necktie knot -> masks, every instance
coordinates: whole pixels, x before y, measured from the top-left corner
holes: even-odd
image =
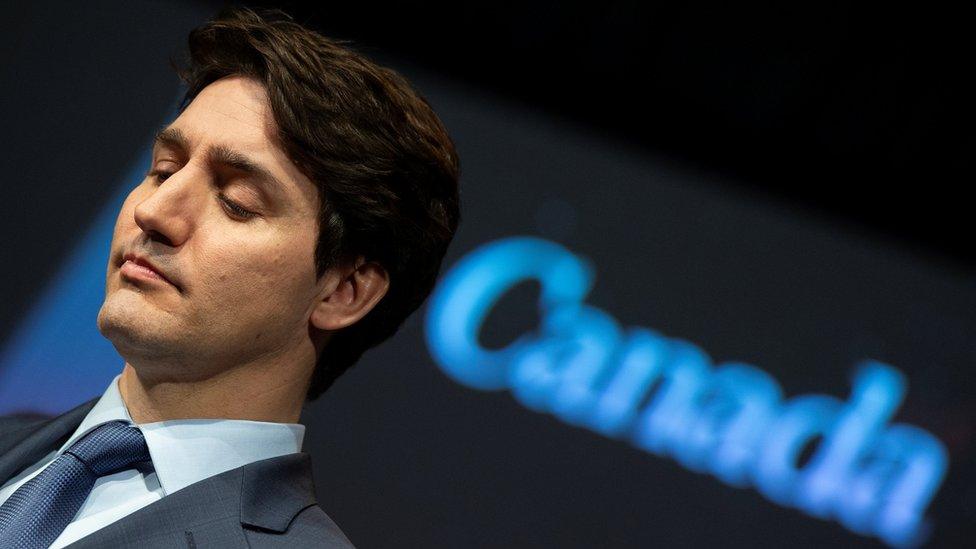
[[[71,454],[83,463],[97,476],[104,476],[128,468],[131,464],[142,461],[148,461],[150,457],[144,437],[139,429],[120,421],[114,421],[104,424],[91,431],[70,446],[65,452]]]
[[[87,498],[97,478],[127,469],[136,462],[151,460],[142,432],[122,421],[112,421],[99,426],[76,441],[61,455],[35,476],[20,486],[0,507],[0,546],[4,549],[42,549],[51,545],[70,522]]]

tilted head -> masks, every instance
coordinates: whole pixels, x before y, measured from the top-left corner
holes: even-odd
[[[117,219],[107,272],[106,297],[98,318],[99,329],[128,361],[179,369],[172,376],[208,377],[236,367],[296,358],[315,364],[307,396],[314,399],[369,348],[390,337],[429,294],[459,220],[458,159],[450,138],[429,105],[394,71],[376,65],[350,49],[297,24],[281,14],[263,16],[247,9],[230,11],[190,33],[190,62],[181,74],[189,86],[178,117],[158,134],[148,175],[130,192]],[[139,267],[149,262],[164,278],[156,278]]]

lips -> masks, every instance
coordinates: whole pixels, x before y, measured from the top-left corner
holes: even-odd
[[[163,280],[177,288],[179,287],[173,280],[166,275],[166,273],[159,268],[147,258],[143,256],[130,252],[123,256],[123,264],[127,261],[149,270]]]

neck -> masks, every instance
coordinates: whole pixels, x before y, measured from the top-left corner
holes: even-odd
[[[234,419],[286,423],[298,423],[311,373],[302,376],[299,368],[244,366],[223,371],[207,377],[197,377],[193,379],[157,378],[148,373],[151,369],[134,366],[127,360],[119,381],[120,393],[133,421],[138,424],[177,419]]]

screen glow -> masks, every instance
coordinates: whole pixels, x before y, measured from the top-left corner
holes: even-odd
[[[906,393],[906,379],[896,368],[873,360],[858,365],[847,400],[824,395],[804,395],[786,399],[777,381],[764,370],[745,363],[713,364],[706,353],[693,344],[640,327],[622,328],[610,314],[583,302],[594,280],[593,269],[586,261],[557,244],[534,237],[516,237],[490,243],[468,254],[445,274],[431,298],[426,319],[426,337],[432,357],[449,377],[475,390],[509,390],[517,401],[534,411],[551,414],[569,424],[624,440],[649,453],[675,460],[691,470],[710,474],[733,487],[753,487],[776,504],[797,508],[812,516],[838,521],[854,533],[878,537],[892,546],[916,546],[927,537],[924,513],[943,480],[948,464],[947,452],[939,440],[920,428],[890,422]],[[497,350],[480,346],[478,335],[490,311],[506,292],[528,279],[540,282],[540,328]],[[812,458],[801,463],[803,449],[819,440]]]

